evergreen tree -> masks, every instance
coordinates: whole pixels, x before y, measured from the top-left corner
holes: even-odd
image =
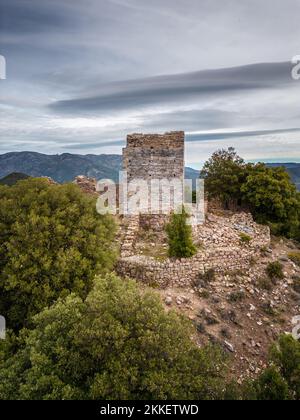
[[[236,205],[241,203],[241,188],[246,176],[246,165],[243,159],[239,156],[233,148],[229,148],[228,150],[224,150],[224,149],[216,151],[208,161],[204,165],[200,175],[205,181],[205,189],[209,199],[213,199],[216,198],[220,200],[225,209],[232,205]]]
[[[172,214],[170,223],[166,226],[166,231],[168,235],[169,247],[169,256],[176,258],[189,258],[196,254],[197,249],[193,243],[192,234],[192,230],[191,226],[187,222],[189,216],[184,207],[182,207],[182,211],[178,214]]]
[[[85,301],[73,294],[34,317],[34,329],[22,332],[18,345],[18,350],[8,358],[9,344],[0,343],[0,399],[28,399],[33,400],[48,399],[134,400],[197,399],[215,399],[222,398],[225,389],[223,376],[226,368],[224,354],[219,349],[212,347],[199,348],[191,339],[193,332],[191,324],[174,311],[166,312],[158,295],[152,291],[142,291],[135,282],[122,280],[112,274],[105,277],[96,279],[94,288]]]
[[[113,220],[109,217],[98,215],[96,211],[95,199],[83,194],[76,185],[50,185],[48,181],[41,179],[29,179],[19,182],[13,187],[0,186],[0,312],[6,319],[8,328],[18,329],[29,323],[31,317],[55,301],[58,297],[67,295],[71,292],[75,292],[84,297],[90,291],[95,274],[104,272],[112,268],[115,254],[113,244],[115,228]]]

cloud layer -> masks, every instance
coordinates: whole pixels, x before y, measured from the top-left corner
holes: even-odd
[[[187,131],[187,163],[196,165],[205,160],[214,148],[235,145],[240,153],[250,159],[278,159],[300,160],[300,108],[299,96],[300,83],[291,78],[291,58],[300,53],[298,16],[300,12],[299,0],[244,0],[228,0],[225,5],[219,0],[88,0],[84,2],[77,0],[0,0],[0,53],[6,57],[8,79],[0,82],[0,152],[19,150],[32,150],[58,154],[64,151],[86,153],[120,153],[127,132],[183,130]]]

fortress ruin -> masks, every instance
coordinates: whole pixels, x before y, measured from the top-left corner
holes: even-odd
[[[170,132],[162,135],[154,134],[138,134],[128,135],[127,140],[127,147],[123,149],[123,170],[127,171],[128,181],[135,179],[142,179],[148,181],[152,179],[166,179],[171,180],[175,178],[180,179],[183,183],[184,177],[184,144],[185,136],[184,132]]]
[[[185,203],[184,193],[186,189],[184,176],[185,168],[184,158],[185,154],[184,147],[185,135],[182,131],[166,133],[162,135],[154,134],[133,134],[127,136],[127,144],[123,151],[123,169],[127,177],[122,187],[126,192],[126,197],[135,196],[135,186],[131,189],[130,184],[143,180],[142,193],[149,194],[153,200],[153,186],[165,182],[170,186],[173,182],[177,182],[182,193],[180,201],[174,193],[173,202],[174,206],[169,208],[169,212],[161,212],[156,213],[139,211],[135,213],[124,213],[121,225],[121,254],[116,271],[122,276],[128,276],[142,281],[148,284],[155,284],[164,288],[173,285],[185,287],[191,284],[201,272],[211,269],[221,272],[233,270],[246,269],[261,247],[270,245],[270,231],[268,227],[257,225],[250,214],[241,213],[230,217],[217,217],[204,211],[204,195],[203,203],[190,206],[188,210],[191,216],[194,242],[198,247],[198,252],[193,258],[186,260],[174,260],[167,257],[167,240],[164,228],[170,217],[172,210]],[[170,202],[170,197],[161,186],[154,192],[162,209],[165,200]],[[248,248],[241,245],[240,235],[246,233],[252,238]],[[144,198],[139,194],[140,200]],[[147,205],[149,211],[149,201]]]
[[[129,208],[129,213],[132,213],[132,207],[137,209],[136,213],[154,215],[169,215],[171,211],[181,208],[184,203],[184,143],[185,137],[184,132],[170,132],[162,135],[156,134],[136,134],[128,135],[127,140],[127,147],[123,149],[123,169],[124,173],[127,178],[124,182],[128,186],[128,190],[124,196],[130,201]]]

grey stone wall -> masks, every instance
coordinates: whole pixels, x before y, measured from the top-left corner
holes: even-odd
[[[194,227],[193,232],[194,241],[201,246],[197,254],[189,259],[167,259],[161,262],[153,258],[140,255],[134,255],[133,238],[138,231],[140,226],[154,228],[159,231],[162,223],[168,221],[160,217],[156,218],[141,215],[139,222],[135,220],[134,232],[130,229],[131,248],[126,249],[126,253],[122,253],[117,265],[116,270],[120,276],[133,278],[145,283],[163,288],[171,286],[189,287],[200,274],[212,268],[219,272],[227,272],[238,270],[247,270],[254,259],[259,256],[261,248],[270,246],[271,238],[269,227],[256,224],[250,213],[238,213],[228,218],[220,217],[209,214],[204,225]],[[240,234],[248,234],[252,239],[249,244],[242,244]]]
[[[243,249],[237,248],[224,249],[224,248],[200,252],[194,257],[189,259],[175,260],[168,259],[164,262],[159,262],[152,258],[140,256],[134,256],[127,258],[121,258],[118,263],[116,271],[120,276],[134,278],[146,284],[163,288],[174,286],[185,287],[190,287],[194,281],[198,278],[199,274],[213,268],[218,272],[222,272],[248,269],[252,258],[255,257],[257,251],[250,249]]]
[[[184,143],[185,137],[184,132],[170,132],[162,135],[156,134],[133,134],[127,136],[127,147],[123,149],[123,170],[127,172],[128,180],[137,179],[141,179],[149,181],[152,179],[172,179],[177,178],[184,179]]]

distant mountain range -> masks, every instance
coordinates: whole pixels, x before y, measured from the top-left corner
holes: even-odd
[[[35,177],[45,176],[50,177],[58,183],[62,183],[72,181],[77,175],[83,175],[100,179],[107,178],[117,180],[119,171],[121,167],[121,156],[117,155],[78,155],[65,153],[61,155],[49,155],[33,152],[14,152],[0,155],[0,178],[4,177],[15,172],[26,174]]]
[[[20,174],[24,174],[35,177],[45,176],[50,177],[58,183],[71,182],[77,175],[83,175],[99,179],[107,178],[118,181],[120,171],[122,167],[122,156],[118,155],[78,155],[66,153],[59,155],[49,155],[33,152],[13,152],[0,155],[0,179],[12,174],[12,178]],[[285,166],[295,184],[300,191],[300,163],[273,163],[267,165],[270,167]],[[199,176],[199,171],[188,167],[184,170],[186,179],[191,179],[195,181]],[[10,183],[14,180],[9,178],[6,183]]]
[[[106,178],[118,181],[119,177],[119,172],[122,167],[122,156],[118,155],[78,155],[66,153],[61,155],[49,155],[33,152],[14,152],[0,155],[0,179],[9,175],[19,173],[35,177],[45,176],[50,177],[56,182],[61,183],[73,181],[76,176],[83,175],[95,178],[98,180]],[[199,176],[199,172],[191,168],[186,168],[186,178],[196,180]]]

